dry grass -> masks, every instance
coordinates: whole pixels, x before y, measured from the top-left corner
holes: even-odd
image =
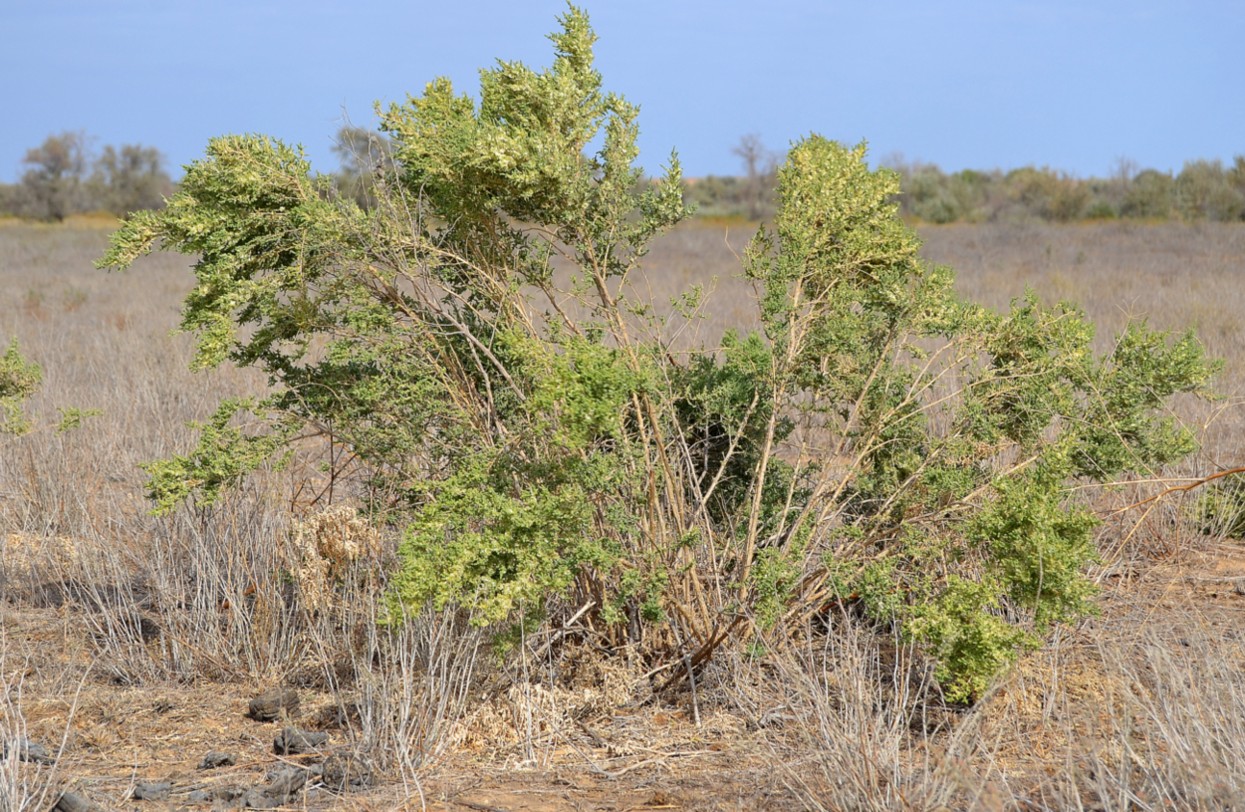
[[[194,761],[223,741],[235,743],[248,760],[216,782],[262,775],[270,732],[241,719],[246,697],[263,687],[292,683],[305,693],[304,716],[380,764],[383,786],[341,798],[322,794],[313,807],[388,808],[590,808],[608,801],[619,808],[1002,809],[1245,809],[1245,622],[1245,557],[1239,544],[1207,540],[1188,522],[1196,494],[1111,518],[1101,528],[1103,613],[1034,653],[972,710],[943,707],[919,655],[849,617],[766,659],[724,658],[672,704],[652,702],[641,663],[603,662],[588,649],[532,641],[510,674],[496,669],[485,635],[460,617],[416,617],[392,632],[376,623],[391,539],[373,536],[345,514],[293,516],[294,473],[268,473],[216,507],[158,519],[147,514],[138,463],[183,451],[193,437],[186,423],[206,418],[221,397],[260,391],[263,381],[235,371],[189,373],[189,341],[169,334],[191,278],[179,257],[152,256],[126,275],[109,277],[89,267],[105,242],[104,222],[54,228],[5,223],[0,229],[0,340],[14,336],[45,371],[45,386],[29,407],[40,428],[23,439],[0,439],[0,740],[30,737],[65,752],[51,768],[19,761],[10,745],[0,756],[0,809],[43,809],[65,785],[117,806],[138,778],[195,779]],[[1245,390],[1245,340],[1239,315],[1244,305],[1245,227],[1117,224],[1065,226],[952,226],[924,229],[927,257],[956,267],[964,293],[1000,308],[1031,286],[1047,297],[1077,300],[1102,327],[1102,347],[1130,314],[1167,329],[1195,324],[1211,352],[1227,359],[1221,404],[1182,403],[1180,417],[1204,432],[1208,449],[1181,470],[1154,472],[1156,478],[1209,473],[1245,459],[1245,425],[1236,402]],[[682,346],[716,341],[726,327],[756,325],[737,260],[753,229],[739,223],[683,226],[656,246],[640,284],[662,303],[696,283],[714,289],[699,318],[687,323]],[[59,435],[57,407],[100,408],[80,429]],[[1138,483],[1101,496],[1104,509],[1155,491],[1157,483]]]

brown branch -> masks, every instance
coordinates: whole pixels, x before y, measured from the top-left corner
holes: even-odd
[[[1245,466],[1242,466],[1218,472],[1184,485],[1170,487],[1145,499],[1110,512],[1107,516],[1114,516],[1160,500],[1165,497],[1174,493],[1181,493],[1188,492],[1221,478],[1237,474],[1245,474]]]

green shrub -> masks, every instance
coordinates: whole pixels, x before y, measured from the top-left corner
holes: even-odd
[[[39,365],[24,358],[21,354],[15,338],[0,358],[0,433],[23,434],[29,431],[31,426],[22,409],[22,402],[39,390],[42,380],[42,370]]]
[[[1197,502],[1196,510],[1202,533],[1245,541],[1245,481],[1239,473],[1212,484]]]
[[[1132,324],[1105,358],[1091,352],[1093,328],[1071,305],[1045,306],[1032,294],[1001,315],[956,296],[952,271],[920,259],[918,238],[896,215],[897,175],[868,169],[863,145],[851,149],[813,135],[794,146],[778,175],[775,221],[760,230],[746,252],[744,272],[756,285],[762,330],[675,357],[670,327],[634,280],[651,240],[685,216],[677,158],[655,184],[638,183],[635,107],[602,89],[586,16],[572,8],[553,37],[556,59],[543,73],[509,61],[482,72],[478,103],[441,78],[382,116],[393,147],[394,173],[375,182],[366,210],[313,173],[300,151],[263,136],[215,138],[164,210],[129,217],[100,264],[121,269],[157,245],[197,257],[181,327],[197,336],[197,365],[238,364],[266,371],[274,391],[247,409],[269,428],[241,430],[230,403],[209,422],[194,453],[151,466],[152,491],[162,508],[193,494],[208,499],[274,454],[311,454],[314,440],[332,446],[324,476],[402,538],[394,602],[470,608],[481,622],[530,622],[579,612],[604,644],[637,647],[654,661],[702,663],[718,646],[753,642],[756,629],[790,633],[849,597],[927,647],[951,698],[968,699],[1052,624],[1075,618],[1089,606],[1093,520],[1074,485],[1173,460],[1193,447],[1190,436],[1160,415],[1170,394],[1202,388],[1213,370],[1190,335],[1175,340]]]

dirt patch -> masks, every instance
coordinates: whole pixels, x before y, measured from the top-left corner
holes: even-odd
[[[725,713],[707,713],[698,727],[684,709],[655,707],[591,714],[560,727],[556,735],[538,735],[536,748],[521,746],[521,733],[486,742],[478,719],[476,735],[414,784],[403,785],[397,776],[378,775],[355,787],[325,780],[325,774],[346,769],[342,763],[349,751],[349,733],[324,722],[340,718],[331,693],[299,689],[300,702],[262,722],[248,717],[253,700],[268,686],[240,683],[170,684],[140,687],[111,684],[91,660],[80,624],[69,607],[33,609],[1,606],[5,679],[21,686],[20,706],[27,738],[55,752],[57,782],[104,808],[239,808],[248,803],[247,793],[281,781],[300,780],[308,791],[295,804],[310,809],[373,809],[496,810],[787,809],[801,806],[767,767],[765,743],[747,734],[745,721]],[[328,736],[302,753],[274,754],[274,745],[290,738],[291,723]],[[136,801],[134,795],[167,784],[166,801]],[[309,771],[292,779],[282,768]],[[202,767],[214,754],[220,766]],[[585,694],[595,710],[596,694]],[[548,702],[567,699],[550,694]]]
[[[288,686],[206,681],[138,686],[113,683],[93,656],[80,610],[70,603],[35,608],[0,604],[4,682],[16,690],[26,738],[50,748],[56,759],[54,766],[23,765],[23,770],[53,770],[56,790],[70,789],[104,809],[224,809],[288,804],[307,809],[406,809],[552,812],[556,810],[807,809],[807,796],[824,776],[802,777],[800,765],[816,761],[795,748],[795,731],[762,727],[728,707],[625,702],[629,670],[624,664],[596,662],[585,654],[564,686],[516,685],[478,706],[461,724],[458,748],[412,779],[376,771],[351,751],[350,713],[324,688],[299,687],[293,702]],[[1245,671],[1245,545],[1225,543],[1183,554],[1177,559],[1119,570],[1104,579],[1100,615],[1058,635],[1051,645],[1026,657],[976,711],[977,736],[1018,796],[1040,786],[1070,757],[1126,761],[1140,749],[1167,747],[1146,731],[1145,711],[1163,662],[1205,662]],[[279,687],[274,714],[252,714],[253,702]],[[290,739],[310,744],[289,748]]]

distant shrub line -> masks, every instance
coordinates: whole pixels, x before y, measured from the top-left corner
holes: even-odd
[[[932,163],[892,161],[889,167],[900,175],[902,190],[895,199],[905,220],[939,224],[959,222],[982,223],[1034,220],[1059,223],[1123,219],[1157,221],[1167,220],[1233,222],[1245,221],[1245,154],[1226,167],[1221,160],[1192,160],[1178,174],[1139,168],[1123,160],[1111,176],[1081,179],[1047,167],[1027,167],[1011,170],[945,172]],[[686,181],[686,198],[703,215],[769,219],[775,210],[772,181],[746,177],[711,176]]]
[[[0,184],[0,215],[59,222],[72,215],[91,213],[108,213],[123,217],[130,212],[160,207],[165,198],[173,193],[175,186],[166,168],[164,156],[155,148],[131,143],[118,147],[107,145],[97,155],[91,147],[92,138],[83,131],[68,131],[48,136],[42,144],[27,151],[22,162],[25,169],[17,184]]]
[[[891,160],[884,163],[899,175],[901,190],[894,199],[906,221],[937,224],[1036,221],[1060,223],[1123,219],[1148,221],[1245,222],[1245,155],[1238,155],[1229,167],[1219,160],[1189,160],[1178,174],[1142,168],[1122,159],[1111,176],[1080,179],[1049,167],[983,171],[967,169],[949,174],[932,163]],[[43,144],[28,151],[22,163],[27,167],[17,184],[0,184],[0,215],[58,222],[73,214],[106,213],[122,216],[134,211],[158,208],[177,190],[159,150],[141,145],[106,146],[97,156],[89,148],[91,137],[79,131],[49,136]],[[745,175],[683,178],[683,198],[696,216],[770,221],[777,211],[776,182],[782,155],[767,150],[756,135],[746,135],[732,151],[743,160]],[[338,132],[334,152],[340,162],[338,170],[324,177],[341,193],[366,209],[377,204],[375,182],[394,170],[393,141],[385,134],[346,124]],[[642,187],[659,180],[644,178],[637,182]]]

